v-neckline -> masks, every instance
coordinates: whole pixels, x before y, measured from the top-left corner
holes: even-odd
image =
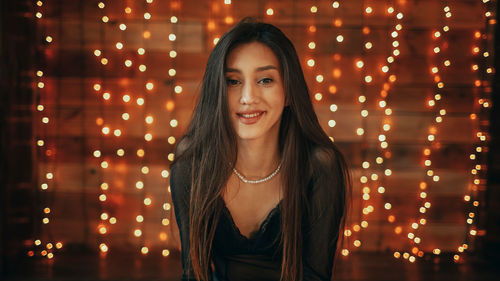
[[[268,222],[280,207],[282,205],[283,199],[281,199],[279,203],[269,212],[263,222],[261,223],[259,228],[256,233],[252,231],[250,234],[254,233],[255,233],[255,234],[253,238],[251,238],[244,236],[241,232],[239,228],[234,221],[234,220],[229,210],[226,205],[225,201],[221,198],[223,204],[223,208],[232,226],[232,228],[237,235],[244,240],[248,241],[252,241],[257,239],[261,234],[263,230],[263,229]]]

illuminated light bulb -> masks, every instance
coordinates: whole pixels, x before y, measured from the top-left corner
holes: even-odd
[[[382,108],[386,107],[387,104],[386,101],[382,100],[380,101],[379,102],[379,107]]]
[[[142,223],[144,221],[144,217],[142,215],[138,215],[137,217],[136,215],[136,221],[140,223]]]
[[[308,31],[309,29],[309,32],[315,33],[317,30],[315,26],[314,25],[310,25],[312,26],[309,26]]]
[[[329,120],[328,122],[328,126],[332,128],[335,127],[336,123],[336,121],[334,120]]]
[[[338,110],[338,106],[335,104],[331,104],[330,107],[330,111],[332,112],[336,112]]]
[[[142,231],[139,229],[135,229],[133,233],[134,233],[134,236],[139,237],[142,235]]]
[[[144,55],[145,53],[145,49],[143,48],[138,48],[137,53],[140,55]]]
[[[176,70],[174,69],[169,69],[168,72],[169,76],[175,76],[176,74]]]
[[[392,45],[395,49],[396,48],[399,46],[399,42],[397,41],[393,41]]]
[[[378,140],[381,141],[381,142],[386,140],[386,136],[382,134],[378,136]]]
[[[340,7],[340,5],[338,1],[334,1],[332,4],[332,7],[335,8],[335,9]]]
[[[36,15],[37,18],[42,18],[42,16],[43,16],[41,12],[37,12]]]
[[[163,178],[167,178],[169,176],[169,172],[167,170],[163,170],[161,171],[161,175]]]
[[[368,110],[362,110],[361,113],[362,118],[363,117],[367,117],[368,115]]]
[[[37,6],[41,7],[43,4],[43,2],[42,1],[38,1],[36,2]]]
[[[47,218],[43,218],[42,222],[44,223],[42,224],[47,224],[51,221]]]
[[[268,16],[272,16],[274,14],[274,10],[272,8],[268,8],[266,11],[266,13]]]
[[[136,101],[136,103],[140,106],[142,106],[144,103],[144,99],[142,98],[138,98]]]
[[[103,127],[102,129],[102,133],[106,135],[110,133],[110,128],[108,127]]]
[[[342,35],[338,35],[336,38],[337,42],[341,43],[342,42],[344,41],[344,37]]]
[[[102,213],[100,217],[102,221],[103,220],[107,220],[109,217],[110,216],[106,213]]]
[[[139,66],[139,71],[144,72],[145,72],[147,68],[146,65],[142,64]]]
[[[105,92],[104,94],[103,92],[103,99],[108,100],[112,97],[111,96],[109,92]]]
[[[364,95],[360,95],[358,98],[358,101],[362,103],[364,103],[366,101],[366,97]]]
[[[144,199],[144,204],[147,206],[151,205],[152,201],[151,198],[148,197]]]
[[[402,29],[402,25],[401,24],[397,24],[395,27],[396,30],[400,31]]]
[[[167,203],[164,203],[163,205],[163,209],[167,211],[171,209],[171,204]]]
[[[419,209],[420,213],[425,213],[426,212],[426,208],[424,207],[422,207]]]
[[[164,249],[163,251],[162,249],[162,256],[166,257],[169,256],[170,253],[168,249]]]
[[[112,224],[116,224],[117,220],[115,217],[111,217],[109,220],[109,223]]]
[[[177,23],[178,22],[178,18],[175,16],[173,16],[170,18],[170,22],[173,23]]]
[[[387,73],[389,71],[389,67],[388,66],[384,66],[381,68],[382,72]]]
[[[390,55],[387,59],[387,60],[389,63],[393,63],[394,62],[394,58],[391,56]]]
[[[51,172],[47,173],[46,174],[46,178],[49,179],[53,179],[53,173],[49,173]]]
[[[93,153],[94,157],[99,158],[97,157],[101,157],[101,152],[99,150],[95,150]]]
[[[229,16],[228,16],[226,17],[225,18],[225,23],[229,25],[233,24],[234,22],[234,21],[233,17]]]
[[[174,91],[177,95],[178,94],[182,93],[183,89],[182,86],[178,85],[174,87]]]
[[[141,172],[144,174],[148,174],[149,172],[149,168],[146,166],[145,166],[141,168]]]
[[[127,94],[126,94],[122,96],[122,100],[127,103],[130,102],[131,99],[129,95]]]
[[[145,118],[145,122],[148,124],[152,124],[154,120],[153,117],[154,116],[149,115]]]
[[[154,83],[150,82],[147,82],[145,85],[146,89],[150,91],[154,88]]]
[[[169,153],[167,157],[169,161],[173,161],[174,159],[174,154],[173,153]]]
[[[135,185],[138,190],[143,189],[144,185],[145,184],[141,181],[137,181]]]
[[[323,75],[318,75],[316,76],[316,80],[319,84],[320,83],[324,81],[324,79]]]
[[[44,83],[42,82],[38,82],[37,86],[39,87],[37,88],[44,88]]]
[[[314,95],[315,99],[315,100],[320,101],[322,98],[322,94],[321,93],[317,93]]]
[[[103,202],[107,200],[107,196],[105,194],[101,194],[99,197],[99,200]]]
[[[435,32],[434,33],[434,37],[439,38],[441,35],[442,34],[438,31],[437,31]]]
[[[151,19],[151,14],[149,12],[145,12],[147,13],[144,13],[144,19],[148,20]]]
[[[393,55],[395,56],[399,56],[400,52],[398,49],[396,49],[393,51]]]
[[[107,245],[103,243],[102,242],[99,246],[100,251],[104,253],[108,252],[109,249]]]
[[[48,185],[46,183],[42,183],[44,184],[41,184],[41,189],[43,190],[47,190],[48,189]]]
[[[121,130],[119,129],[115,129],[114,131],[114,135],[118,137],[121,136]]]
[[[311,49],[315,49],[316,47],[316,43],[314,42],[309,42],[308,44],[308,48]]]
[[[356,247],[360,247],[361,243],[360,240],[355,240],[353,243],[354,246]]]
[[[36,72],[36,74],[38,77],[42,77],[43,75],[43,71],[39,70]]]
[[[132,11],[133,10],[129,7],[127,7],[124,9],[125,13],[130,14]]]
[[[106,65],[108,64],[108,59],[106,58],[102,58],[101,60],[101,64]]]
[[[145,151],[142,149],[138,149],[137,152],[137,156],[139,157],[143,157],[145,155]]]
[[[119,50],[123,48],[123,43],[119,42],[118,41],[115,45],[116,48],[119,49]]]
[[[369,6],[365,8],[365,13],[367,14],[371,14],[373,11],[373,9]]]
[[[366,78],[364,79],[366,83],[371,83],[373,80],[372,76],[368,75],[364,77]]]
[[[149,142],[149,141],[153,140],[151,139],[153,138],[151,133],[147,133],[146,135],[145,133],[144,139]]]
[[[312,67],[316,64],[315,63],[314,59],[310,59],[307,61],[307,65],[310,67]]]
[[[434,53],[439,53],[440,52],[440,48],[438,47],[436,47],[433,49]]]
[[[385,193],[385,188],[383,186],[379,186],[381,187],[378,187],[377,191],[379,191],[377,192],[381,194]]]
[[[43,117],[42,119],[42,123],[47,124],[49,123],[49,118],[47,117]]]
[[[362,60],[358,60],[356,63],[356,67],[358,68],[362,68],[364,66],[364,62]]]
[[[47,41],[45,42],[51,43],[53,40],[54,39],[50,36],[46,36],[45,40]]]
[[[398,37],[399,33],[397,31],[393,31],[391,34],[391,37],[394,38]]]
[[[124,63],[126,67],[131,67],[132,65],[132,61],[128,59],[127,60],[126,59]]]
[[[123,23],[119,25],[119,29],[123,31],[126,30],[127,26]]]
[[[364,134],[364,129],[362,128],[357,128],[356,132],[358,136],[359,135],[360,136]]]
[[[441,95],[439,94],[437,94],[433,97],[437,100],[441,100]]]
[[[169,219],[165,218],[163,219],[162,220],[162,225],[167,226],[169,225],[170,221]]]
[[[42,146],[44,146],[44,141],[42,140],[38,140],[37,143],[37,145],[41,147]]]
[[[123,113],[122,115],[122,119],[126,121],[129,120],[130,116],[128,113]]]
[[[438,175],[434,175],[433,177],[433,181],[437,182],[438,180],[439,182],[439,178],[440,179]]]
[[[177,56],[177,52],[173,50],[169,52],[169,56],[172,58],[175,58]]]
[[[398,13],[397,15],[397,19],[402,19],[403,18],[403,14],[402,13]]]
[[[109,17],[105,16],[104,16],[101,18],[104,23],[107,23],[109,21]]]
[[[316,6],[311,6],[310,11],[312,13],[317,13],[318,9]]]

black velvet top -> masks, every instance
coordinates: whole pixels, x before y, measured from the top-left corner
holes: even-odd
[[[217,225],[213,245],[212,259],[216,269],[212,274],[213,281],[279,280],[281,272],[282,249],[280,245],[281,225],[281,201],[268,215],[261,225],[259,230],[249,238],[242,235],[233,220],[229,211],[225,205],[221,216]],[[314,188],[318,185],[312,179],[308,187],[310,191],[309,198],[315,207],[308,219],[303,225],[303,259],[303,280],[330,280],[332,275],[332,269],[338,236],[339,222],[336,205],[324,192],[329,192],[324,183],[322,188]],[[171,167],[171,192],[176,220],[180,230],[182,263],[183,271],[182,280],[195,280],[192,270],[188,275],[190,261],[189,254],[189,225],[188,221],[189,207],[190,173],[177,163]],[[327,185],[335,184],[331,182]]]

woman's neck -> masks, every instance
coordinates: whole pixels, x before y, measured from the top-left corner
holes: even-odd
[[[258,177],[266,177],[276,169],[280,162],[280,155],[278,147],[278,138],[277,137],[272,139],[267,138],[250,140],[240,140],[238,143],[238,153],[236,165],[237,170],[244,175],[251,178]]]

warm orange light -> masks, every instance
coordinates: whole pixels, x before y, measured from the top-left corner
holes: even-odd
[[[228,16],[226,17],[225,18],[225,23],[228,24],[233,24],[234,22],[234,21],[233,17],[229,16]]]
[[[394,215],[389,215],[388,217],[388,221],[391,223],[395,222],[395,218],[396,219]]]
[[[402,227],[401,226],[397,226],[396,228],[395,226],[394,232],[397,234],[401,234],[402,232]]]
[[[308,31],[313,33],[317,31],[316,26],[312,25],[310,27],[309,25]]]
[[[143,32],[143,38],[148,39],[151,37],[151,32],[147,30]]]
[[[216,27],[215,22],[212,20],[210,20],[207,24],[207,29],[211,31],[213,31]]]

